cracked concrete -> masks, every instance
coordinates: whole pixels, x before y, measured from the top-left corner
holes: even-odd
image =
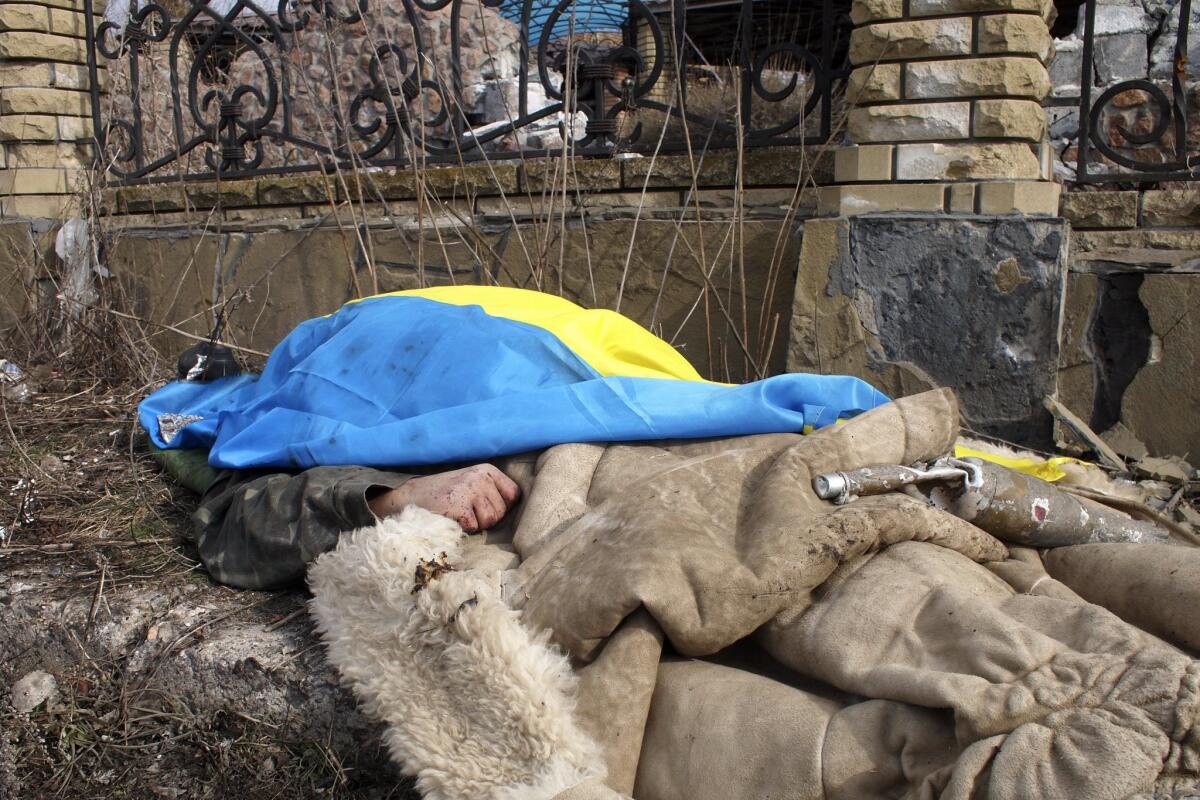
[[[1197,250],[1194,230],[1115,232],[1130,244],[1154,237],[1152,254],[1105,240],[1103,249],[1094,248],[1096,236],[1087,232],[1072,234],[1071,265],[1064,316],[1063,343],[1059,377],[1059,399],[1101,432],[1121,421],[1155,456],[1174,455],[1200,459],[1200,381],[1197,370],[1200,347],[1200,274],[1178,264],[1191,259]]]

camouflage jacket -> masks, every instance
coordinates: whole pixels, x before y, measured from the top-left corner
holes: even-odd
[[[302,581],[307,563],[335,545],[341,533],[376,522],[367,502],[373,495],[403,484],[411,475],[397,472],[346,466],[313,468],[297,473],[273,471],[222,471],[205,493],[193,517],[195,541],[201,559],[216,581],[240,588],[271,589],[292,585]]]

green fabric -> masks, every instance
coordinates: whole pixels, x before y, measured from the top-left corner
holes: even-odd
[[[152,455],[159,464],[177,483],[202,496],[216,480],[219,472],[208,464],[208,449],[203,448],[166,450],[158,448],[150,441],[149,446]]]
[[[269,589],[292,585],[302,581],[307,563],[337,544],[340,533],[373,524],[377,521],[369,507],[368,496],[403,484],[409,476],[402,473],[350,466],[315,467],[295,474],[268,470],[222,470],[204,495],[193,517],[196,549],[202,561],[215,580],[240,588]]]

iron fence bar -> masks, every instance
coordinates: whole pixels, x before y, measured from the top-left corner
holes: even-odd
[[[830,72],[833,68],[834,13],[832,0],[823,0],[821,62],[827,69],[818,73],[813,91],[822,97],[819,137],[827,140],[831,134],[832,126],[832,92],[833,80]]]
[[[1178,5],[1179,22],[1172,62],[1172,83],[1176,125],[1175,147],[1178,160],[1186,166],[1188,157],[1187,150],[1187,95],[1184,84],[1188,59],[1188,37],[1192,0],[1181,0]]]
[[[1080,182],[1091,182],[1088,170],[1089,160],[1089,126],[1091,103],[1091,92],[1095,67],[1094,60],[1095,0],[1086,0],[1085,32],[1082,51],[1080,87],[1081,92],[1080,103],[1077,154],[1077,177]]]
[[[741,69],[738,77],[740,84],[739,111],[740,123],[745,139],[749,139],[753,128],[751,116],[753,96],[753,34],[754,30],[753,13],[753,0],[741,0],[739,25],[740,35],[739,57],[741,62]]]
[[[93,129],[91,139],[94,164],[103,165],[102,155],[103,151],[100,145],[101,127],[101,108],[99,78],[99,69],[96,49],[94,45],[95,39],[95,27],[93,5],[93,0],[84,0],[86,59],[89,76],[89,95]]]

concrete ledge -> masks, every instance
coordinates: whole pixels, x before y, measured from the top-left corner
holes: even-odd
[[[345,188],[337,177],[311,173],[223,181],[179,183],[169,182],[109,188],[104,194],[108,206],[117,214],[182,211],[189,208],[236,208],[339,203],[363,199],[366,203],[415,199],[422,190],[440,200],[507,197],[514,205],[527,195],[535,199],[547,193],[562,193],[563,177],[559,160],[528,161],[521,165],[510,163],[473,163],[462,166],[432,166],[423,171],[420,182],[412,169],[401,168],[345,175]],[[818,147],[747,148],[740,162],[733,150],[712,151],[696,159],[699,189],[727,189],[740,181],[745,189],[793,189],[798,185],[827,184],[833,181],[834,148]],[[630,159],[577,159],[566,174],[566,190],[571,202],[592,193],[640,193],[644,186],[652,191],[691,189],[693,165],[685,155],[663,155]],[[50,142],[66,120],[78,118],[26,115],[0,119],[0,140],[31,140],[30,132]],[[655,167],[647,182],[652,160]]]
[[[818,212],[819,216],[841,216],[845,217],[884,212],[909,212],[999,215],[1021,214],[1033,217],[1053,217],[1058,215],[1060,185],[1048,182],[1028,180],[948,183],[935,181],[918,183],[892,182],[822,187],[819,191]]]
[[[1072,253],[1073,269],[1098,274],[1164,272],[1200,273],[1200,229],[1191,227],[1177,229],[1077,230],[1072,237]]]
[[[567,162],[564,170],[564,159],[543,159],[526,161],[521,168],[524,190],[540,194],[544,191],[562,190],[565,186],[568,192],[584,192],[618,190],[622,188],[622,162],[609,159],[578,159]]]

